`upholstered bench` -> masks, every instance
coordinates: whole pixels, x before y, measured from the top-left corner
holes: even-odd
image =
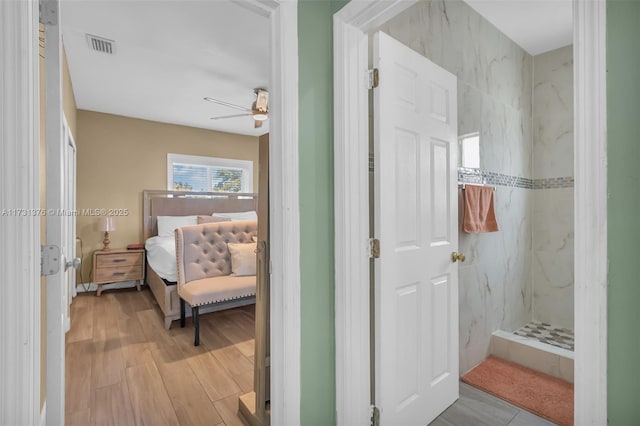
[[[191,305],[195,334],[194,345],[199,346],[199,306],[213,304],[221,310],[248,304],[255,303],[256,285],[256,262],[254,238],[257,234],[257,221],[236,221],[211,223],[189,226],[176,229],[177,291],[180,298],[180,326],[185,327],[185,304]]]

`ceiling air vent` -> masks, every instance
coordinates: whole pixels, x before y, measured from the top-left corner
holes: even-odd
[[[95,35],[87,34],[87,40],[91,49],[98,52],[109,54],[114,54],[116,45],[115,46],[115,41],[103,38]]]

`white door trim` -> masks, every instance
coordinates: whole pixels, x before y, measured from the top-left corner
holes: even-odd
[[[38,22],[39,10],[37,1],[1,1],[0,6],[0,26],[2,33],[0,40],[0,97],[2,104],[0,111],[0,208],[5,209],[17,209],[0,218],[0,234],[3,240],[0,246],[0,270],[2,274],[0,285],[0,338],[2,342],[0,353],[0,424],[39,424],[41,411],[40,390],[40,302],[40,152],[38,46]]]
[[[366,32],[396,15],[416,2],[402,0],[386,1],[381,0],[372,2],[350,2],[334,16],[334,127],[335,256],[336,362],[336,395],[337,421],[339,425],[369,424],[370,418],[370,387],[369,266],[367,250],[369,206],[368,169],[368,103],[365,75],[368,65]],[[606,83],[605,66],[606,4],[604,0],[585,2],[574,0],[575,134],[575,256],[576,358],[575,406],[576,424],[606,424],[606,326],[606,260]]]
[[[368,67],[368,38],[367,31],[391,18],[416,2],[412,0],[387,1],[368,2],[351,1],[334,15],[334,155],[335,251],[335,311],[336,357],[336,408],[338,425],[369,425],[371,415],[370,374],[370,312],[368,239],[369,235],[369,184],[368,165],[369,139],[367,78],[366,71]]]
[[[64,157],[66,145],[63,135],[62,70],[62,45],[60,0],[43,0],[41,4],[43,10],[41,18],[45,21],[44,27],[45,47],[44,51],[45,75],[45,124],[46,208],[56,213],[46,215],[46,244],[58,246],[62,255],[64,240],[63,218],[59,213],[65,208],[64,195],[66,190],[64,178]],[[67,308],[66,301],[67,284],[63,256],[58,257],[59,272],[47,276],[46,303],[46,389],[47,406],[46,419],[47,424],[65,424],[65,330],[64,320]]]
[[[298,47],[297,0],[237,0],[237,3],[260,15],[269,17],[271,26],[271,94],[270,127],[269,166],[271,282],[278,284],[271,286],[270,360],[271,364],[271,424],[293,425],[300,423],[300,252],[299,195],[298,118]]]
[[[606,56],[606,0],[584,1],[574,0],[574,169],[575,176],[574,195],[575,258],[574,265],[575,335],[576,339],[574,397],[575,425],[603,425],[607,423],[607,168],[607,147]]]
[[[255,5],[271,7],[270,17],[271,25],[271,87],[273,108],[270,112],[270,144],[269,148],[270,164],[270,234],[271,280],[270,310],[271,314],[270,334],[271,390],[271,425],[289,425],[300,424],[300,249],[299,194],[298,117],[298,47],[297,0],[287,0],[267,3],[255,0]]]

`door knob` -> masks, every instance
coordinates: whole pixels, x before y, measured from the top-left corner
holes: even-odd
[[[77,269],[80,267],[81,263],[81,259],[76,257],[71,260],[67,260],[65,263],[65,271],[70,268]]]
[[[466,258],[464,254],[462,253],[452,252],[451,257],[452,261],[455,262],[459,260],[459,261],[464,262]]]

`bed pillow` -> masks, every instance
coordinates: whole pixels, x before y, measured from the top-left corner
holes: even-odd
[[[217,216],[197,216],[197,224],[215,223],[220,222],[231,221],[231,219]]]
[[[197,216],[157,216],[158,236],[163,237],[173,237],[175,229],[181,227],[195,225],[197,225]]]
[[[229,243],[228,247],[231,257],[231,276],[251,276],[256,275],[256,243]]]
[[[257,215],[256,211],[248,211],[244,212],[219,213],[214,212],[211,217],[220,218],[226,218],[231,221],[238,221],[257,220]]]

